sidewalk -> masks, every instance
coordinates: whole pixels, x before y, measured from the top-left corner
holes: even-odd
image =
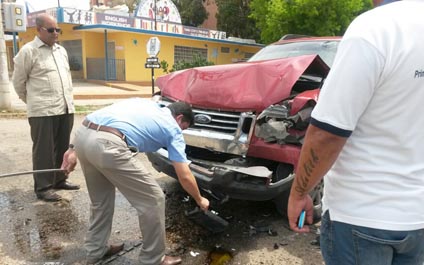
[[[73,82],[74,90],[74,102],[75,106],[100,105],[108,105],[113,103],[122,99],[134,97],[150,98],[152,95],[152,86],[147,86],[137,85],[129,83],[118,83],[114,82],[101,84],[96,82],[82,81],[78,80]],[[11,82],[10,83],[11,111],[26,111],[26,106],[18,97]],[[159,91],[156,86],[155,92]]]

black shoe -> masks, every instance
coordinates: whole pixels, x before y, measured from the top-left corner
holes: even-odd
[[[61,196],[50,190],[47,190],[47,191],[36,193],[37,198],[44,201],[49,202],[56,202],[61,200],[62,198]]]
[[[80,188],[80,186],[75,184],[71,184],[70,182],[65,181],[63,182],[62,182],[54,187],[54,189],[69,190],[79,190]]]

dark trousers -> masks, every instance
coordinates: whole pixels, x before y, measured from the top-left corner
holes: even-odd
[[[60,168],[62,163],[64,154],[68,148],[75,115],[71,114],[65,114],[63,115],[36,117],[29,117],[29,122],[31,130],[31,136],[33,144],[32,152],[33,170],[50,169]],[[50,173],[34,174],[34,189],[35,193],[42,192],[52,188],[66,180],[67,176],[60,172]]]

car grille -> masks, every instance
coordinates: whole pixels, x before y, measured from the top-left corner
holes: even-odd
[[[240,122],[240,118],[241,114],[236,112],[213,111],[209,110],[199,109],[193,108],[195,119],[195,125],[191,128],[200,129],[206,129],[216,131],[231,133],[235,133],[238,127]]]
[[[224,133],[229,134],[235,134],[239,128],[239,132],[247,133],[248,134],[251,128],[250,127],[253,121],[253,119],[249,113],[244,113],[227,111],[213,110],[202,109],[193,107],[193,111],[195,118],[195,124],[189,128],[192,129],[205,130]],[[175,101],[165,97],[161,97],[161,103],[165,106]]]

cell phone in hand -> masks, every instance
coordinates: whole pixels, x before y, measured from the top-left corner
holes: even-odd
[[[302,210],[301,215],[300,213],[298,224],[298,228],[300,229],[304,226],[305,216],[305,210]]]

